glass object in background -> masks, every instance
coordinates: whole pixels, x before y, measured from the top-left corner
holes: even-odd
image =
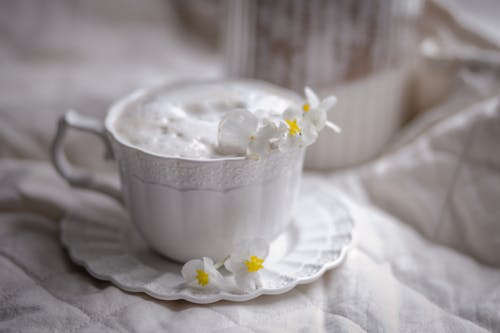
[[[331,120],[343,127],[343,133],[339,136],[328,131],[321,134],[317,142],[309,148],[306,157],[306,167],[325,170],[350,166],[374,158],[404,121],[409,75],[417,54],[417,20],[422,10],[424,0],[278,0],[274,1],[258,0],[251,1],[235,0],[226,2],[227,16],[225,30],[225,50],[228,75],[261,79],[290,88],[300,92],[305,85],[310,85],[322,95],[334,94],[339,97],[339,104],[329,115]]]

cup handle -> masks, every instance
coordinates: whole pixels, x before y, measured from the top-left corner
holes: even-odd
[[[63,148],[63,144],[68,128],[73,128],[80,131],[91,133],[99,137],[103,142],[105,146],[105,159],[113,159],[113,153],[111,143],[106,135],[104,125],[98,120],[93,118],[85,117],[72,110],[70,110],[59,119],[57,131],[51,146],[51,160],[54,167],[57,171],[71,186],[91,190],[105,194],[113,198],[121,204],[123,204],[123,198],[120,190],[111,185],[100,180],[86,170],[78,169],[72,166],[67,159]]]

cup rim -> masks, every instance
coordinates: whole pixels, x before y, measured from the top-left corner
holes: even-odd
[[[232,162],[248,160],[247,156],[230,156],[226,157],[200,158],[173,156],[155,153],[129,143],[119,134],[115,130],[113,123],[124,109],[131,104],[166,89],[171,89],[194,84],[227,83],[240,83],[257,84],[270,87],[270,88],[280,90],[297,99],[297,101],[302,99],[296,92],[261,80],[245,79],[212,79],[210,80],[186,80],[164,83],[153,87],[137,89],[131,93],[113,103],[109,109],[104,122],[104,126],[108,134],[116,141],[127,148],[158,158],[180,161],[209,163],[224,162]]]

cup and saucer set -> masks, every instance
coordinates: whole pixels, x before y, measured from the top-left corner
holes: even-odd
[[[95,278],[109,281],[121,289],[131,292],[141,292],[161,300],[185,300],[195,303],[212,303],[220,300],[245,301],[264,295],[282,294],[301,284],[311,283],[342,263],[352,242],[354,221],[348,207],[338,196],[322,195],[307,179],[301,179],[305,147],[284,152],[277,150],[260,159],[237,156],[210,158],[194,158],[154,153],[130,142],[117,128],[117,123],[129,120],[121,115],[162,96],[189,88],[194,91],[215,85],[225,87],[243,86],[247,89],[271,90],[295,100],[299,99],[295,93],[260,81],[230,81],[188,82],[137,91],[112,105],[103,123],[71,111],[61,117],[52,147],[52,161],[56,170],[72,186],[100,192],[115,199],[117,205],[103,211],[69,211],[61,222],[61,239],[72,260],[86,269]],[[201,288],[209,281],[203,270],[197,269],[198,288],[187,280],[183,269],[191,259],[212,258],[218,275],[231,279],[232,272],[224,264],[233,247],[242,239],[251,239],[255,237],[265,240],[268,245],[265,261],[261,260],[258,267],[248,265],[248,271],[258,270],[259,282],[251,289],[225,288]],[[63,149],[64,138],[69,128],[92,133],[102,139],[108,155],[116,161],[120,173],[121,189],[103,183],[89,173],[72,167],[66,158]],[[287,121],[291,128],[295,125]]]

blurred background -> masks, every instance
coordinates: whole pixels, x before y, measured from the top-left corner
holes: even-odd
[[[362,164],[391,149],[391,143],[409,120],[443,102],[469,104],[499,92],[498,82],[500,27],[497,18],[500,13],[500,2],[492,0],[471,1],[459,0],[311,0],[243,1],[203,0],[70,0],[5,0],[0,2],[0,158],[46,159],[58,116],[71,107],[102,119],[112,102],[138,88],[183,79],[199,79],[231,76],[263,79],[301,92],[305,84],[310,85],[321,94],[337,94],[340,101],[338,107],[328,115],[345,130],[340,137],[325,132],[307,154],[306,167],[315,170],[335,170]],[[102,160],[97,139],[76,133],[68,140],[70,159],[77,164],[110,170]],[[456,93],[465,80],[472,84],[466,92]],[[442,112],[453,112],[451,107]]]

